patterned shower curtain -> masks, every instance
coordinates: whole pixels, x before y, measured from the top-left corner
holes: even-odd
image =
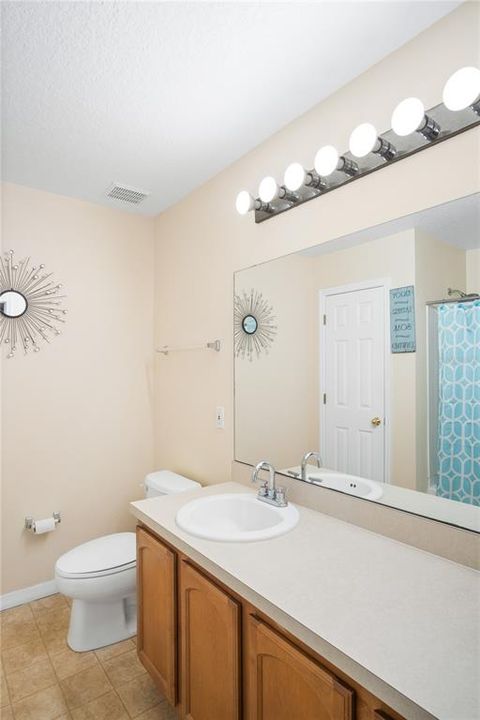
[[[480,505],[480,300],[471,302],[442,304],[438,308],[439,374],[438,442],[438,476],[437,495],[466,503]]]

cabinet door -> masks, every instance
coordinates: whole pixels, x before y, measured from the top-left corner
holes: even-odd
[[[181,692],[182,717],[188,720],[240,720],[240,605],[186,561],[182,561],[180,569],[180,608],[181,664],[182,671]]]
[[[173,706],[177,699],[177,653],[176,600],[175,573],[176,557],[173,551],[141,528],[137,528],[137,577],[138,629],[137,650],[139,658],[160,689]]]
[[[337,679],[285,638],[253,616],[248,617],[248,641],[249,645],[248,666],[249,670],[247,700],[248,720],[351,720],[353,716],[353,692],[341,684]]]

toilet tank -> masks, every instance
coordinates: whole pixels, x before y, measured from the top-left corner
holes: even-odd
[[[144,481],[145,497],[147,498],[178,493],[201,488],[201,484],[183,476],[167,470],[161,470],[147,474]]]

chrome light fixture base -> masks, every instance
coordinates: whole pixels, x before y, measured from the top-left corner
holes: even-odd
[[[450,111],[441,103],[426,111],[426,123],[421,129],[406,136],[399,136],[392,129],[379,136],[384,154],[375,151],[362,158],[354,158],[350,151],[340,154],[344,161],[342,169],[338,167],[328,178],[321,178],[321,187],[312,183],[306,184],[296,191],[294,202],[286,202],[286,198],[277,198],[268,204],[268,209],[264,209],[257,199],[255,207],[255,222],[260,223],[270,219],[345,185],[391,165],[426,149],[480,125],[480,102],[461,111]],[[307,171],[313,178],[316,171]],[[318,192],[312,193],[313,188]]]
[[[432,141],[437,139],[440,133],[440,125],[433,118],[426,114],[424,117],[424,122],[418,130],[427,140]]]
[[[396,155],[397,151],[393,144],[383,137],[379,137],[375,146],[372,152],[382,157],[385,161],[390,162]]]
[[[318,192],[322,192],[326,189],[327,185],[325,179],[320,176],[315,170],[310,170],[306,175],[305,187]]]

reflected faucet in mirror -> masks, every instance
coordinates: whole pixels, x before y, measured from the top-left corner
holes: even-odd
[[[301,478],[304,482],[308,482],[307,474],[307,470],[308,462],[311,458],[315,460],[318,468],[322,468],[323,462],[319,452],[315,451],[309,451],[303,456],[301,464]]]
[[[279,507],[285,507],[289,504],[286,499],[286,490],[282,487],[276,487],[275,474],[275,469],[272,464],[265,460],[260,462],[253,468],[251,479],[252,483],[256,483],[258,479],[258,475],[261,470],[268,470],[269,474],[268,481],[262,482],[257,495],[257,498],[262,501]]]

